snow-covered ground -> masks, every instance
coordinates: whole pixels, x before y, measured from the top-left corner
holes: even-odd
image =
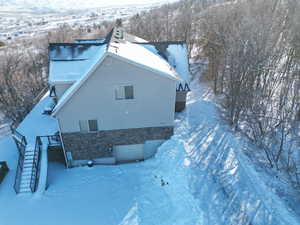
[[[62,165],[57,163],[50,163],[48,172],[49,184],[47,191],[42,194],[26,195],[15,195],[13,187],[17,157],[16,148],[11,138],[6,138],[0,141],[0,160],[7,160],[11,170],[0,187],[0,224],[7,225],[69,225],[99,225],[103,224],[118,225],[210,225],[240,225],[250,224],[255,225],[293,225],[300,224],[295,212],[289,209],[265,183],[270,178],[262,171],[258,172],[249,159],[242,151],[248,143],[241,138],[234,135],[229,128],[219,117],[218,108],[209,89],[195,81],[191,87],[193,91],[189,94],[187,108],[183,113],[177,114],[175,122],[175,135],[160,147],[155,157],[143,162],[126,164],[114,166],[97,166],[90,168],[86,167],[67,169]],[[21,125],[21,130],[34,134],[35,125],[27,122],[39,115],[39,110],[35,110]]]
[[[34,1],[30,0],[0,0],[0,7],[5,7],[9,6],[11,7],[15,6],[22,7],[26,9],[30,9],[51,10],[81,9],[87,9],[104,7],[123,6],[131,5],[132,6],[144,4],[144,5],[148,4],[150,5],[157,4],[170,3],[178,0],[125,0],[127,1],[121,0],[104,0],[98,1],[88,0],[82,1],[84,0],[51,0],[53,1],[45,0],[38,0]]]

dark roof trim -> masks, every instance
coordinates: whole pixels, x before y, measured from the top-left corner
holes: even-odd
[[[100,46],[105,44],[107,43],[49,43],[49,47],[62,46]]]
[[[98,41],[105,40],[105,38],[103,39],[77,39],[74,41]]]
[[[77,58],[73,59],[57,59],[53,58],[55,59],[49,59],[52,61],[84,61],[89,59],[75,59]]]
[[[159,41],[155,42],[134,42],[132,43],[139,44],[149,44],[153,45],[158,44],[182,44],[180,45],[185,44],[187,44],[186,41]]]
[[[49,43],[49,47],[62,46],[100,46],[108,43],[110,40],[112,36],[112,30],[107,36],[105,39],[106,40],[102,43],[67,43]],[[131,43],[140,44],[147,44],[151,45],[160,44],[186,44],[186,42],[184,41],[161,41],[157,42],[133,42]],[[98,39],[81,39],[84,40],[100,40]]]

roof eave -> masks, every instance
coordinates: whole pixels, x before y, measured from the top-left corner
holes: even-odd
[[[165,76],[165,77],[175,81],[182,81],[182,80],[176,72],[174,70],[175,74],[175,78],[173,74],[166,73],[164,72],[148,66],[137,62],[129,59],[125,57],[115,54],[111,52],[107,52],[108,55],[115,58],[119,59],[123,61],[139,67],[155,73],[161,75]]]
[[[78,79],[74,80],[50,80],[47,82],[51,85],[58,85],[63,84],[61,85],[66,84],[71,84],[75,83]]]

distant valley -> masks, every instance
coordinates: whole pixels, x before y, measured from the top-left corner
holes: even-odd
[[[148,10],[159,6],[161,4],[139,4],[134,6],[130,5],[105,7],[107,6],[100,7],[101,4],[105,6],[105,2],[99,3],[98,7],[91,7],[94,5],[88,3],[92,1],[84,1],[80,6],[78,2],[73,4],[73,0],[67,1],[49,1],[49,5],[47,0],[43,1],[35,1],[34,3],[28,4],[32,1],[22,1],[15,0],[7,2],[0,1],[0,41],[4,42],[7,44],[18,40],[45,35],[50,31],[63,25],[63,24],[67,24],[74,29],[96,25],[100,25],[108,21],[116,20],[118,18],[126,18],[142,11]],[[88,6],[92,8],[86,9]]]

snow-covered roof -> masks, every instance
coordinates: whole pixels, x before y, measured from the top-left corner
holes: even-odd
[[[76,81],[88,72],[93,66],[103,55],[105,51],[107,44],[88,44],[50,44],[49,49],[49,61],[50,59],[49,68],[49,83],[71,83]]]
[[[190,74],[189,70],[188,53],[187,46],[185,42],[150,42],[146,43],[137,43],[143,46],[145,48],[157,55],[163,58],[175,69],[177,73],[183,81],[188,82],[190,81]]]
[[[107,49],[104,44],[101,48],[104,48],[98,56],[99,58],[91,60],[92,62],[89,68],[85,70],[85,74],[82,74],[78,80],[67,90],[59,100],[53,111],[52,115],[56,115],[57,113],[63,106],[73,95],[89,77],[97,67],[104,59],[108,55],[133,64],[140,67],[154,72],[161,75],[180,82],[180,78],[175,70],[164,60],[162,58],[143,47],[137,44],[133,44],[128,42],[122,43],[110,43]]]
[[[63,95],[59,100],[53,111],[54,116],[60,109],[72,96],[88,78],[107,55],[151,71],[162,76],[168,77],[169,79],[176,80],[179,84],[189,82],[189,74],[187,54],[187,48],[185,42],[163,42],[151,43],[121,31],[116,31],[112,30],[105,39],[99,40],[78,40],[77,43],[69,44],[50,44],[49,51],[49,57],[50,61],[49,70],[49,83],[74,83]]]
[[[97,60],[94,61],[94,62],[88,70],[86,70],[86,74],[85,74],[78,79],[71,87],[66,90],[54,108],[52,113],[53,117],[62,107],[73,95],[81,86],[89,77],[97,67],[103,60],[107,54],[105,51],[104,52],[101,57]]]
[[[138,44],[132,43],[125,41],[126,42],[115,43],[117,42],[111,43],[110,44],[108,50],[109,53],[121,58],[134,64],[136,64],[154,72],[157,72],[164,75],[174,79],[179,80],[181,79],[177,72],[174,69],[168,62],[158,55],[153,53],[154,52],[150,51],[146,48]]]
[[[109,45],[108,52],[125,59],[153,70],[158,71],[177,79],[179,83],[189,83],[190,76],[189,71],[189,67],[187,51],[187,46],[185,42],[149,42],[143,39],[127,33],[121,29],[112,29],[104,39],[90,39],[76,40],[75,43],[55,44],[50,44],[49,49],[49,57],[50,61],[49,70],[49,83],[74,83],[87,73],[103,55],[107,49],[107,45]]]
[[[125,35],[124,39],[127,41],[132,42],[149,42],[146,40],[141,38],[130,34],[126,32],[124,32],[124,37]]]

